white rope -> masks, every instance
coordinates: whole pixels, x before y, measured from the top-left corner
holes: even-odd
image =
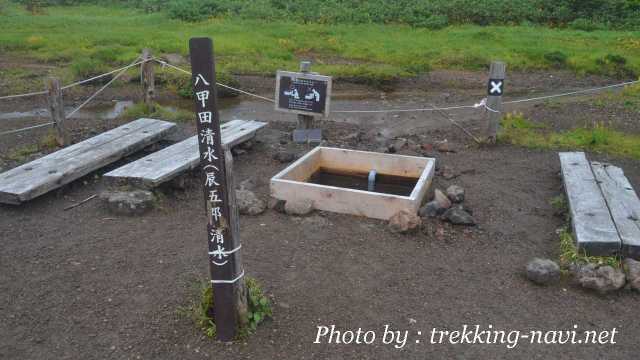
[[[216,81],[216,85],[223,87],[236,92],[257,98],[263,100],[274,103],[276,100],[269,98],[265,97],[255,94],[236,88],[217,82]],[[193,74],[189,71],[181,68],[168,63],[164,61],[157,58],[151,58],[161,64],[164,67],[169,67],[182,72],[191,76]]]
[[[634,80],[636,81],[631,81],[617,84],[600,87],[583,90],[580,90],[564,93],[552,95],[537,97],[525,99],[515,100],[503,102],[503,104],[512,104],[533,101],[548,99],[553,98],[573,95],[578,94],[598,91],[613,88],[629,85],[633,84],[640,83],[640,80]]]
[[[17,133],[29,130],[47,126],[52,125],[55,123],[53,122],[48,122],[50,123],[41,124],[33,126],[23,128],[7,131],[0,133],[0,136],[10,134]]]
[[[145,59],[115,70],[83,80],[66,85],[61,87],[61,90],[69,89],[69,88],[84,84],[121,71],[126,70],[130,68],[152,60],[153,59]],[[2,96],[1,95],[0,100],[17,98],[47,94],[47,91],[37,91],[39,92],[34,92],[14,95]]]
[[[10,99],[24,97],[30,96],[43,95],[47,93],[46,91],[42,91],[38,92],[34,92],[22,94],[12,95],[4,96],[0,97],[0,100],[6,99]]]
[[[234,279],[230,280],[211,280],[211,283],[214,284],[232,284],[236,282],[245,275],[244,268],[241,273]]]
[[[83,107],[87,104],[93,99],[110,85],[123,74],[129,67],[134,66],[135,66],[135,62],[140,58],[138,57],[131,65],[127,67],[121,68],[121,71],[117,74],[107,83],[97,91],[81,104],[73,110],[68,114],[67,113],[66,117],[69,118],[72,116]]]
[[[126,70],[132,67],[142,64],[146,62],[151,61],[151,59],[146,59],[139,61],[123,67],[118,69],[113,70],[109,72],[99,75],[95,76],[91,78],[79,81],[65,86],[61,87],[62,90],[68,89],[72,87],[84,84],[101,78],[121,71]],[[139,59],[139,57],[135,59]]]

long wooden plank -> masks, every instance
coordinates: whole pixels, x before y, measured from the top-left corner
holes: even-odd
[[[197,136],[194,136],[114,170],[104,175],[105,180],[116,183],[125,183],[141,187],[150,188],[156,187],[161,184],[174,178],[183,172],[194,168],[199,164],[200,160],[198,151]],[[267,123],[256,121],[233,120],[221,125],[223,148],[229,149],[255,136],[256,131],[265,126]]]
[[[176,128],[176,124],[159,120],[142,118],[121,126],[33,161],[0,174],[0,203],[18,204],[32,199],[68,183],[145,147],[157,141]]]
[[[595,177],[599,184],[619,235],[622,243],[622,255],[639,259],[640,257],[640,200],[621,168],[608,164],[593,162],[592,167]]]
[[[621,247],[621,241],[603,195],[596,181],[590,165],[583,152],[561,152],[559,154],[568,202],[571,214],[574,234],[576,238],[578,249],[586,251],[588,255],[603,256],[612,255],[618,253]]]

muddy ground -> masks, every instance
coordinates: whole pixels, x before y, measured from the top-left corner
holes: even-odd
[[[192,174],[185,190],[161,188],[159,208],[141,217],[114,217],[96,200],[65,212],[62,208],[102,191],[101,174],[129,160],[125,160],[21,206],[0,206],[0,358],[5,359],[301,359],[478,358],[629,359],[637,357],[640,325],[635,319],[639,295],[626,291],[602,297],[572,285],[568,279],[549,287],[539,287],[524,279],[524,264],[534,256],[557,258],[560,251],[556,231],[564,222],[556,216],[548,200],[562,192],[557,153],[508,146],[480,147],[436,113],[338,114],[320,123],[330,146],[379,151],[388,139],[401,136],[423,145],[447,138],[456,153],[425,153],[407,147],[399,153],[437,156],[440,166],[451,166],[460,175],[452,181],[436,176],[433,187],[444,188],[450,184],[463,185],[478,227],[455,227],[437,220],[427,221],[420,232],[410,235],[391,234],[384,221],[320,212],[300,219],[270,210],[258,216],[240,217],[245,269],[249,275],[259,279],[274,301],[274,316],[246,341],[231,345],[212,342],[176,311],[192,300],[192,284],[208,275],[201,188]],[[332,109],[375,109],[477,102],[482,97],[483,73],[437,72],[426,78],[396,84],[395,91],[385,92],[359,85],[340,86]],[[222,101],[221,118],[259,119],[269,122],[250,151],[234,159],[238,180],[253,178],[257,184],[255,192],[266,201],[269,195],[268,179],[286,166],[272,159],[274,153],[284,148],[303,155],[310,147],[279,143],[295,126],[295,116],[272,112],[272,104],[241,98]],[[425,335],[432,327],[458,329],[464,324],[512,330],[569,330],[575,323],[581,329],[601,330],[616,327],[620,332],[615,345],[518,345],[514,350],[502,345],[430,345]],[[314,345],[317,326],[332,324],[341,329],[383,330],[385,324],[410,332],[408,344],[400,350],[388,345]],[[514,97],[560,91],[608,83],[614,80],[597,78],[574,79],[570,74],[512,74]],[[538,113],[567,127],[571,107],[584,109],[584,98],[554,104],[521,106],[516,109],[534,117]],[[18,136],[3,137],[0,146],[5,170],[17,164],[5,154],[36,140],[47,130],[38,130]],[[117,125],[119,120],[104,121],[97,117],[74,120],[77,140]],[[479,136],[487,124],[481,112],[458,111],[449,116]],[[636,189],[640,188],[639,161],[591,154],[592,159],[607,160],[622,167]],[[99,101],[138,100],[137,89],[107,92]],[[0,103],[0,112],[23,111],[33,108],[33,102],[17,101],[12,104]],[[0,131],[43,120],[28,118],[0,121]],[[268,95],[271,80],[246,79],[254,90]],[[601,112],[581,111],[578,121],[599,121]],[[192,134],[193,126],[181,124],[181,136]],[[161,102],[176,102],[170,94],[161,94]],[[630,118],[625,112],[613,118]],[[638,131],[633,123],[628,131]]]

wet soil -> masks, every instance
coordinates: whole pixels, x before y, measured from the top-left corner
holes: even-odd
[[[466,204],[473,212],[477,227],[457,227],[435,220],[426,221],[421,231],[408,235],[391,234],[384,221],[323,212],[304,218],[289,216],[270,210],[258,216],[240,217],[244,266],[249,275],[259,279],[274,302],[274,316],[247,340],[230,346],[206,338],[189,320],[178,315],[178,309],[191,301],[193,281],[208,279],[206,235],[201,186],[192,173],[184,190],[161,187],[159,207],[141,218],[110,215],[96,199],[66,212],[62,209],[103,190],[102,174],[128,161],[124,160],[20,206],[0,206],[0,359],[393,359],[457,358],[508,359],[631,359],[637,356],[640,325],[634,318],[640,295],[626,291],[602,297],[574,286],[567,278],[550,287],[539,287],[524,279],[524,266],[531,257],[559,257],[557,229],[563,225],[548,201],[562,192],[557,153],[550,151],[530,150],[511,146],[479,147],[443,117],[433,113],[341,114],[318,122],[330,146],[364,150],[380,150],[392,137],[402,136],[419,145],[447,139],[455,152],[427,152],[411,145],[399,149],[400,154],[438,157],[438,167],[449,166],[459,175],[450,181],[436,175],[432,189],[457,184],[466,188]],[[273,104],[241,98],[223,101],[222,119],[259,119],[269,122],[250,151],[234,159],[237,180],[255,179],[255,193],[265,201],[269,196],[269,179],[286,166],[272,159],[276,152],[287,149],[301,156],[312,148],[284,141],[295,127],[296,116],[273,112]],[[616,345],[534,345],[523,343],[513,350],[500,345],[430,345],[426,335],[433,327],[457,330],[464,324],[513,330],[568,330],[575,324],[581,329],[619,329]],[[446,78],[437,84],[424,80],[425,89],[386,93],[354,86],[331,103],[335,109],[406,107],[474,101],[483,94],[447,83]],[[401,350],[386,345],[314,345],[318,325],[334,325],[341,329],[383,330],[385,324],[410,332],[408,344]],[[534,88],[576,88],[599,80],[548,80],[542,75],[519,75]],[[98,118],[74,122],[77,140],[117,125],[119,120],[106,121]],[[622,167],[635,189],[640,189],[639,161],[588,154],[593,159],[611,162]],[[481,112],[450,112],[453,118],[472,132],[483,133],[486,122]],[[41,129],[0,140],[0,154],[36,140]],[[107,93],[99,100],[138,100],[136,90],[117,89]],[[19,101],[13,105],[0,103],[0,112],[29,110],[35,104]],[[0,121],[0,130],[39,121],[27,119]],[[480,79],[483,74],[464,74],[449,79]],[[184,136],[195,133],[191,124],[180,124]]]

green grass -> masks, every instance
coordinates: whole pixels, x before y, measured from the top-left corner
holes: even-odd
[[[612,54],[626,58],[625,69],[640,73],[640,31],[596,31],[590,32],[534,26],[453,26],[434,31],[401,25],[385,25],[373,24],[347,25],[303,24],[292,22],[266,22],[257,20],[225,19],[211,19],[193,24],[170,19],[163,13],[149,14],[130,8],[83,6],[45,8],[43,15],[32,15],[14,5],[0,22],[0,52],[71,67],[78,78],[96,71],[127,63],[140,54],[142,48],[149,47],[155,54],[168,53],[187,54],[188,38],[195,36],[213,37],[219,69],[233,73],[273,75],[276,69],[296,69],[299,60],[312,58],[314,71],[342,78],[362,79],[375,82],[416,75],[435,68],[456,69],[483,69],[494,59],[506,60],[510,70],[548,69],[561,66],[579,73],[611,73],[610,65],[601,60]]]
[[[584,265],[582,264],[608,265],[617,268],[621,268],[621,259],[616,256],[587,256],[585,252],[579,252],[575,244],[575,239],[569,230],[565,227],[559,232],[560,244],[560,263],[563,268],[567,268],[572,264]]]
[[[531,148],[557,150],[581,150],[607,154],[622,157],[640,159],[640,135],[626,133],[614,130],[601,123],[597,123],[589,127],[578,127],[571,130],[559,132],[551,131],[541,124],[531,122],[521,114],[510,113],[506,115],[502,122],[502,129],[498,137],[500,142],[523,146]]]
[[[126,120],[132,120],[145,117],[163,119],[164,121],[181,122],[185,122],[193,120],[194,116],[193,112],[177,108],[175,109],[164,107],[158,104],[153,104],[153,106],[148,106],[143,103],[138,103],[125,110],[121,117]]]

